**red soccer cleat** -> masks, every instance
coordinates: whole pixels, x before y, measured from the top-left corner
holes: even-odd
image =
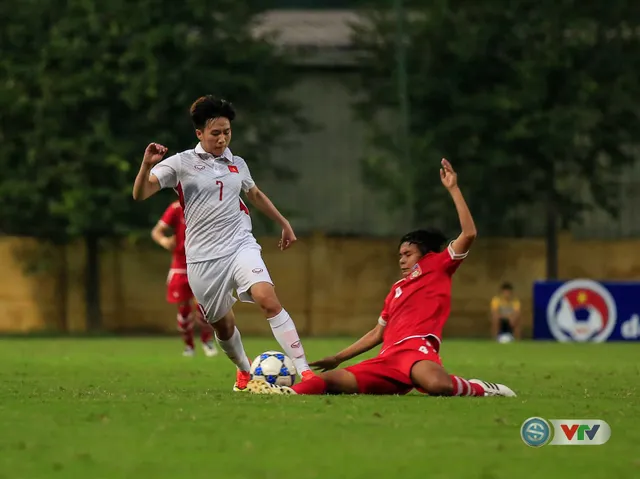
[[[251,373],[247,371],[239,371],[238,369],[236,381],[233,388],[233,391],[238,392],[242,392],[246,390],[248,382],[251,380]]]

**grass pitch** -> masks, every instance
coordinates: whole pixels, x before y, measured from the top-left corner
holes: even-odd
[[[235,370],[224,356],[182,358],[179,339],[0,339],[0,479],[85,478],[329,479],[416,478],[621,478],[640,477],[640,344],[587,344],[525,343],[502,345],[489,342],[445,341],[442,355],[448,371],[466,377],[506,383],[519,394],[519,398],[431,398],[413,393],[404,397],[321,396],[317,397],[268,397],[231,393]],[[520,424],[529,417],[603,419],[611,425],[612,437],[606,445],[583,447],[546,446],[534,450],[520,441]],[[333,353],[349,343],[349,339],[306,340],[304,344],[310,359]],[[250,355],[278,347],[273,339],[247,339],[245,343]]]

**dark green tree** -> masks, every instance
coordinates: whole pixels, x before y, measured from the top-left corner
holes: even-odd
[[[122,237],[153,222],[164,205],[162,197],[141,206],[131,201],[131,186],[146,146],[151,140],[166,144],[173,152],[188,148],[196,142],[188,115],[189,104],[203,94],[212,93],[233,101],[239,111],[234,143],[258,171],[277,168],[268,155],[274,132],[293,132],[299,123],[294,105],[282,100],[281,93],[290,86],[291,79],[284,60],[268,40],[252,36],[255,15],[262,9],[261,1],[187,0],[178,3],[159,0],[126,1],[66,0],[5,0],[0,5],[0,110],[3,116],[0,125],[0,167],[3,172],[0,182],[0,229],[3,233],[32,236],[61,243],[81,238],[87,247],[86,276],[87,320],[91,330],[100,328],[99,277],[99,244],[101,239]]]
[[[502,1],[440,0],[433,2],[404,1],[404,10],[392,9],[386,4],[363,13],[363,22],[353,28],[356,46],[361,52],[362,75],[357,87],[363,98],[357,107],[361,117],[370,124],[375,155],[365,158],[364,172],[371,183],[387,192],[392,204],[411,208],[414,218],[442,224],[443,199],[436,170],[440,156],[448,157],[459,170],[482,235],[516,235],[526,231],[534,211],[546,218],[549,257],[548,276],[557,276],[556,227],[579,221],[582,213],[597,206],[615,214],[619,197],[616,182],[623,167],[635,160],[640,130],[639,113],[640,83],[636,79],[640,63],[640,5],[624,0],[603,3],[568,0],[541,1],[527,0]],[[403,74],[406,78],[407,115],[401,108]],[[397,61],[398,53],[405,53],[405,72]],[[401,133],[403,121],[407,123],[408,136]],[[397,12],[403,12],[404,21],[398,21]]]

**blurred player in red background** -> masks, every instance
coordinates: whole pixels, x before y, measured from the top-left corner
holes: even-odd
[[[462,232],[442,250],[447,238],[438,230],[420,230],[409,233],[401,238],[399,248],[399,264],[403,278],[394,284],[385,300],[383,310],[375,327],[352,345],[335,355],[310,364],[324,371],[315,377],[289,388],[255,380],[250,381],[247,387],[250,392],[260,394],[314,394],[335,393],[384,395],[405,394],[415,388],[430,395],[441,396],[516,396],[511,389],[503,385],[475,379],[469,380],[450,374],[444,369],[439,355],[443,328],[450,314],[452,276],[466,257],[476,235],[476,228],[471,214],[457,183],[457,175],[448,161],[444,158],[441,163],[440,176],[443,185],[448,191],[457,210]],[[342,363],[372,349],[381,343],[382,347],[378,356],[343,369],[334,369]]]
[[[214,356],[218,353],[213,340],[213,328],[205,322],[195,304],[194,297],[188,282],[185,249],[184,245],[185,235],[185,223],[183,211],[179,201],[174,201],[165,211],[161,218],[152,230],[151,235],[154,241],[167,250],[172,252],[172,261],[167,280],[167,302],[177,305],[178,310],[177,321],[177,329],[181,332],[185,345],[184,356],[194,356],[194,326],[197,321],[200,327],[202,346],[206,356]]]

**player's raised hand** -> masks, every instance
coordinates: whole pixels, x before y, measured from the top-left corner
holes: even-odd
[[[283,228],[282,233],[281,239],[279,242],[279,247],[282,251],[288,248],[293,245],[293,243],[297,241],[296,235],[290,225],[288,225]]]
[[[440,177],[443,185],[448,189],[453,188],[457,186],[457,175],[449,161],[444,158],[441,161]]]
[[[313,369],[322,371],[323,372],[334,369],[340,365],[340,361],[334,356],[329,356],[314,362],[308,363]]]
[[[152,166],[160,162],[166,153],[168,149],[164,146],[160,144],[156,143],[150,143],[145,150],[143,161],[146,165]]]

